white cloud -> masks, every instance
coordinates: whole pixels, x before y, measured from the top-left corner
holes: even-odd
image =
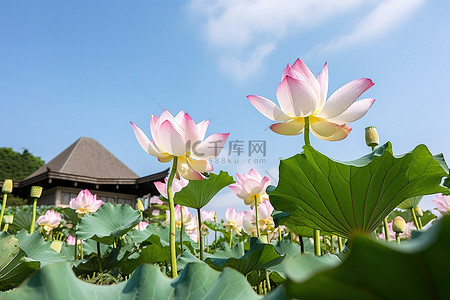
[[[402,23],[412,15],[420,6],[425,0],[388,0],[381,3],[371,12],[360,21],[352,32],[341,37],[333,41],[323,48],[326,51],[332,51],[378,38],[384,35]]]
[[[383,35],[409,17],[424,0],[386,0],[382,1],[346,0],[329,0],[325,1],[309,0],[257,0],[191,0],[189,9],[202,19],[203,29],[207,40],[219,55],[219,65],[221,70],[229,74],[237,80],[241,81],[261,71],[265,58],[275,50],[279,42],[291,35],[315,29],[318,25],[328,22],[334,27],[332,18],[343,15],[347,16],[359,9],[362,12],[372,10],[355,27],[351,33],[335,40],[326,47],[330,50],[348,46]]]

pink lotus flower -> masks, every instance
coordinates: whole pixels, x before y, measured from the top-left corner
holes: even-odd
[[[242,175],[236,174],[237,178],[237,183],[229,186],[230,188],[239,198],[244,199],[244,203],[253,207],[255,204],[255,197],[258,204],[265,200],[269,199],[265,189],[270,185],[271,181],[268,177],[263,177],[255,170],[251,169],[248,174],[244,174]]]
[[[225,215],[226,222],[223,223],[223,227],[224,226],[226,231],[236,230],[236,234],[241,235],[242,226],[244,214],[245,213],[241,212],[237,213],[234,208],[227,208]]]
[[[192,119],[190,116],[182,111],[173,117],[166,109],[159,118],[152,115],[150,124],[153,141],[150,141],[143,131],[131,122],[137,139],[142,148],[149,154],[157,157],[160,162],[170,162],[174,157],[178,157],[177,170],[177,178],[183,177],[189,180],[199,180],[204,178],[200,173],[213,171],[213,167],[208,161],[219,154],[229,135],[230,134],[213,134],[204,140],[209,121],[203,121],[197,124]]]
[[[207,226],[203,224],[203,222],[208,221],[214,222],[215,219],[214,219],[216,212],[214,211],[210,211],[208,212],[204,210],[201,210],[201,215],[202,227],[202,233],[204,234],[208,234],[209,230]]]
[[[444,215],[449,214],[450,210],[450,196],[445,196],[442,194],[437,194],[435,199],[432,200],[441,214],[442,215]]]
[[[198,227],[197,225],[196,218],[191,214],[186,206],[182,206],[182,210],[180,205],[176,205],[174,208],[175,222],[176,227],[181,230],[181,224],[183,223],[183,226],[186,231],[191,231],[197,228]],[[170,221],[170,214],[169,210],[166,210],[166,222],[169,223]],[[182,223],[181,220],[181,212],[183,216],[183,221]]]
[[[178,178],[180,179],[174,178],[172,185],[173,196],[177,192],[178,192],[189,183],[189,181],[182,177]],[[167,192],[167,186],[168,180],[167,176],[164,180],[164,184],[163,182],[154,182],[154,184],[158,191],[164,198],[168,199]]]
[[[142,231],[146,229],[146,228],[149,224],[148,222],[142,221],[138,223],[133,229],[139,230]]]
[[[275,230],[275,225],[273,219],[271,215],[274,209],[268,200],[264,200],[258,207],[258,225],[261,233],[268,234]],[[250,211],[245,211],[243,221],[243,228],[246,233],[250,235],[256,236],[256,216],[255,207]]]
[[[375,101],[372,97],[355,102],[361,95],[373,85],[370,79],[364,78],[351,81],[337,90],[326,100],[328,92],[328,71],[326,63],[316,79],[310,70],[299,58],[292,66],[287,65],[282,76],[282,81],[277,90],[277,97],[280,108],[267,98],[252,95],[248,97],[253,106],[267,118],[279,122],[272,125],[271,130],[279,134],[288,135],[296,135],[303,132],[305,125],[305,117],[309,116],[309,120],[312,133],[317,137],[324,140],[335,141],[345,139],[352,129],[346,124],[357,120],[364,116]]]
[[[67,244],[70,245],[75,245],[75,237],[71,235],[69,235],[66,240]],[[79,245],[83,242],[79,239],[77,239],[77,244]]]
[[[157,196],[153,196],[149,199],[149,203],[152,204],[162,205],[166,204],[165,202],[161,201],[159,197]]]
[[[69,204],[70,208],[75,210],[78,215],[82,216],[87,213],[88,214],[96,212],[100,206],[104,203],[102,200],[97,200],[97,195],[92,195],[90,191],[86,189],[81,191],[80,191],[77,197],[71,199]]]
[[[39,217],[36,221],[37,224],[43,227],[45,231],[49,232],[58,227],[61,221],[61,215],[53,210],[47,210],[45,214],[44,215]]]

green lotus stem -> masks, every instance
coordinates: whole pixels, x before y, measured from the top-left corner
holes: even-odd
[[[38,198],[34,198],[33,205],[33,209],[32,220],[29,233],[31,234],[33,233],[35,229],[36,213],[37,202]]]
[[[385,240],[387,241],[391,240],[389,239],[389,235],[388,222],[386,217],[384,220],[384,228],[385,236]]]
[[[339,252],[342,252],[343,250],[343,241],[342,237],[338,236],[338,242]]]
[[[419,216],[417,217],[420,228],[420,230],[423,230],[423,225],[422,224],[421,217]]]
[[[75,238],[74,251],[74,260],[77,260],[77,247],[78,249],[77,241],[77,237],[76,232],[74,238]]]
[[[79,246],[81,248],[79,249],[80,255],[80,259],[83,259],[84,258],[83,247],[83,243],[81,242]]]
[[[400,244],[400,235],[397,231],[395,234],[397,244]]]
[[[279,241],[282,241],[282,235],[281,228],[279,225],[278,229],[279,235]]]
[[[175,233],[175,222],[174,207],[174,203],[172,187],[173,180],[175,176],[175,173],[177,169],[177,164],[178,158],[174,156],[172,168],[169,177],[167,185],[167,193],[169,202],[170,224],[170,248],[171,268],[172,278],[178,277],[177,276],[176,254]]]
[[[269,293],[271,290],[270,280],[270,276],[268,275],[270,275],[268,270],[266,270],[266,274],[267,288]]]
[[[258,206],[257,197],[255,194],[255,210],[256,226],[256,230],[258,239],[260,239],[259,221],[258,214]]]
[[[0,216],[0,227],[1,229],[2,219],[3,221],[4,212],[6,207],[7,197],[7,193],[4,193],[3,198],[2,206]]]
[[[181,223],[180,234],[180,251],[182,255],[183,252],[183,235],[184,225],[183,214],[182,210],[183,208],[184,207],[180,206],[180,219]]]
[[[230,234],[229,243],[230,249],[232,246],[232,229],[230,229]]]
[[[6,223],[4,226],[3,231],[7,232],[9,227],[9,224]]]
[[[320,230],[314,229],[314,243],[315,255],[317,256],[321,256],[320,236]]]
[[[305,124],[304,135],[304,139],[305,145],[310,145],[309,130],[310,130],[309,127],[309,116],[308,116],[304,118]]]
[[[372,145],[371,147],[372,149],[372,153],[374,151],[376,146],[374,145]]]
[[[97,253],[99,258],[101,259],[101,253],[100,244],[97,240]]]
[[[197,209],[198,223],[198,227],[199,233],[198,238],[200,250],[200,260],[203,261],[203,240],[201,226],[202,226],[201,215],[200,209]]]
[[[414,224],[417,230],[421,230],[421,227],[419,225],[416,214],[415,213],[414,208],[411,208],[410,210],[412,214],[413,218]]]
[[[304,241],[303,243],[303,238],[300,234],[299,236],[299,242],[300,246],[301,254],[304,254],[305,250]]]
[[[205,237],[206,251],[208,254],[209,252],[209,247],[208,234],[205,234],[204,237]]]

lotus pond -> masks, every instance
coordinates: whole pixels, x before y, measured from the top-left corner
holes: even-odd
[[[311,145],[310,132],[319,139],[334,141],[346,139],[351,130],[348,124],[363,117],[374,103],[373,98],[357,99],[373,85],[372,80],[364,78],[351,81],[328,96],[328,70],[326,65],[316,78],[301,59],[286,67],[276,93],[279,106],[263,96],[248,96],[250,103],[266,117],[275,122],[270,128],[277,134],[303,136],[304,146],[292,157],[280,160],[277,186],[253,169],[244,174],[231,175],[226,172],[213,170],[212,162],[227,141],[229,133],[215,133],[205,138],[209,121],[195,122],[183,110],[175,116],[165,110],[160,117],[152,115],[150,122],[152,140],[133,122],[132,128],[139,144],[146,152],[163,163],[173,164],[167,180],[154,184],[162,196],[149,198],[146,207],[139,198],[135,209],[128,205],[105,203],[87,190],[82,190],[66,208],[39,206],[41,187],[33,187],[30,192],[34,205],[18,207],[7,206],[8,195],[12,193],[12,180],[5,179],[2,187],[3,199],[0,220],[0,294],[3,299],[259,299],[436,299],[449,299],[450,291],[447,278],[450,260],[446,259],[450,245],[450,191],[449,169],[442,155],[432,155],[425,145],[419,145],[406,154],[394,155],[393,145],[388,142],[380,146],[375,126],[366,127],[367,155],[351,161],[338,161],[323,154]],[[245,212],[229,207],[224,217],[203,209],[221,190],[230,188],[249,208]],[[421,210],[420,203],[424,195],[434,195],[433,201],[442,217],[438,217],[429,210]]]

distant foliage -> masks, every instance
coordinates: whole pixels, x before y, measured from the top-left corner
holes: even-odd
[[[22,180],[26,177],[31,174],[44,164],[44,161],[39,157],[34,156],[25,148],[22,153],[16,152],[11,148],[3,147],[0,150],[0,180],[9,179],[13,179],[13,181],[18,181]]]

